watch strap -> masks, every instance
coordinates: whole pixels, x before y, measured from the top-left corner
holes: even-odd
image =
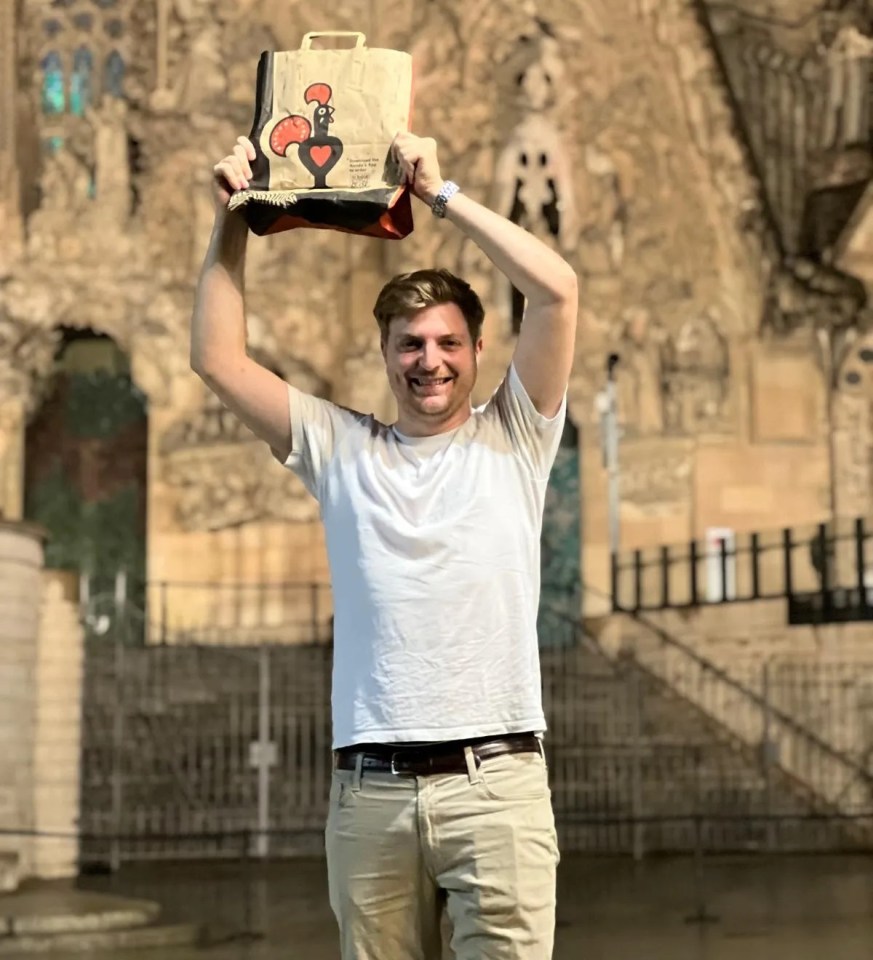
[[[442,185],[432,203],[432,212],[437,218],[441,218],[445,217],[447,202],[461,190],[458,184],[450,180],[446,180]]]

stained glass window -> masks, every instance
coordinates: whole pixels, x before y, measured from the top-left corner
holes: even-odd
[[[41,47],[35,54],[41,70],[41,115],[44,119],[44,126],[39,135],[44,150],[48,153],[57,150],[56,136],[65,139],[82,134],[81,119],[99,104],[102,97],[124,98],[129,57],[129,20],[137,0],[42,0],[44,13],[40,25]]]
[[[43,73],[42,96],[42,110],[47,115],[54,115],[63,113],[66,106],[66,93],[65,89],[63,65],[60,55],[57,51],[51,51],[46,54],[41,63]]]
[[[93,86],[92,82],[93,66],[93,57],[91,51],[84,46],[75,51],[70,89],[70,111],[77,116],[83,116],[93,101]]]
[[[121,55],[117,50],[113,50],[106,59],[103,86],[104,93],[119,98],[124,98],[124,80],[126,69],[124,61]]]

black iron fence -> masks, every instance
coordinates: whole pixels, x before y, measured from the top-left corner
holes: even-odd
[[[845,672],[815,673],[814,698],[808,690],[810,676],[759,668],[759,675],[734,677],[661,632],[651,644],[640,642],[636,655],[613,658],[585,633],[582,623],[544,608],[541,619],[552,641],[541,649],[544,706],[548,720],[547,744],[556,817],[565,850],[643,853],[696,850],[808,850],[869,849],[870,780],[865,752],[858,737],[839,748],[841,732],[861,710],[858,690],[843,683]],[[256,858],[319,853],[331,771],[330,700],[331,645],[326,642],[278,643],[238,628],[235,643],[185,642],[182,633],[166,644],[129,643],[143,616],[127,604],[105,634],[88,639],[84,671],[79,855],[83,864],[119,865],[132,860],[236,857],[249,842],[244,855]],[[822,721],[818,701],[826,701],[843,720],[833,729]],[[817,718],[816,734],[807,728],[811,717]]]
[[[823,623],[873,620],[873,522],[862,517],[852,520],[761,532],[739,533],[722,529],[713,530],[706,539],[636,550],[628,554],[613,554],[611,576],[612,607],[614,611],[637,612],[766,599],[787,599],[790,623]]]

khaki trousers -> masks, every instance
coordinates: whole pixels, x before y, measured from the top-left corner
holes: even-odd
[[[330,903],[339,924],[342,960],[438,960],[442,955],[440,927],[443,904],[452,928],[451,951],[456,960],[550,960],[554,941],[556,869],[559,857],[545,761],[539,753],[512,754],[486,759],[478,767],[468,746],[467,773],[413,777],[355,771],[334,770],[326,835]]]

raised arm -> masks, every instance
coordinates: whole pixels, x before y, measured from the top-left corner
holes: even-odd
[[[268,443],[278,458],[284,461],[291,452],[291,429],[287,385],[276,375],[251,359],[246,353],[246,328],[244,304],[244,267],[248,233],[247,225],[239,214],[228,212],[227,205],[233,190],[244,188],[251,176],[250,162],[255,156],[251,143],[241,136],[232,154],[215,166],[216,217],[210,242],[200,275],[192,317],[190,362],[192,368],[227,407],[235,413],[256,435]]]
[[[462,193],[456,193],[446,205],[446,217],[474,241],[526,299],[526,310],[514,356],[514,364],[525,389],[539,412],[549,418],[558,412],[566,389],[573,360],[578,306],[578,290],[575,272],[561,256],[525,230]],[[430,206],[443,186],[434,140],[401,133],[395,140],[395,153],[417,197]]]

